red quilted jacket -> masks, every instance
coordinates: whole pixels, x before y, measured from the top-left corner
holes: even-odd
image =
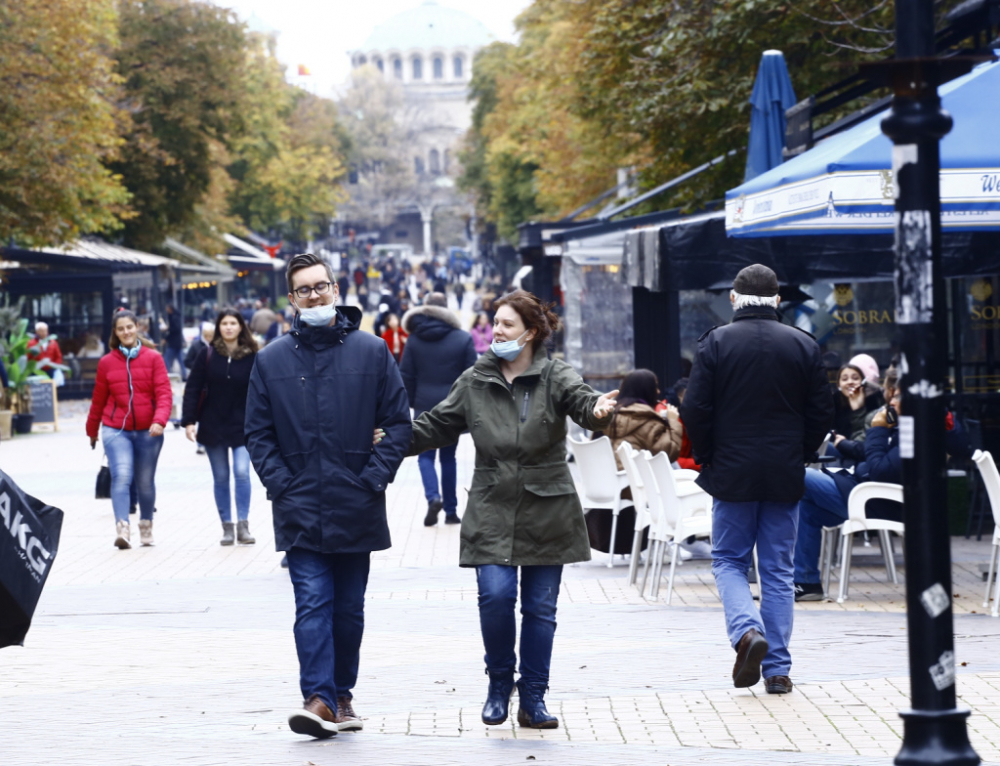
[[[172,405],[172,391],[164,362],[160,354],[144,346],[137,357],[129,362],[127,370],[125,356],[116,348],[100,359],[86,428],[89,438],[96,438],[101,424],[117,429],[132,430],[146,430],[154,423],[165,426],[168,422]],[[132,405],[130,409],[129,371],[132,379]]]

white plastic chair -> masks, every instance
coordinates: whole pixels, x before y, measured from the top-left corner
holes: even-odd
[[[650,523],[646,486],[643,482],[636,463],[639,456],[630,443],[623,440],[616,451],[620,459],[630,488],[636,516],[635,523],[635,530],[630,558],[630,564],[628,576],[628,585],[634,585],[637,578],[639,557],[641,552],[643,533]]]
[[[608,563],[609,568],[613,566],[618,517],[624,504],[621,497],[622,490],[629,485],[625,471],[618,471],[610,439],[605,436],[592,441],[581,442],[569,439],[569,445],[577,463],[584,492],[581,502],[585,511],[597,508],[610,509],[613,513]]]
[[[647,573],[652,560],[653,576],[649,594],[654,598],[658,597],[659,583],[662,574],[663,553],[668,542],[673,542],[666,603],[671,601],[680,542],[689,537],[711,537],[712,527],[712,499],[710,495],[691,481],[677,481],[666,453],[651,454],[646,450],[642,450],[637,464],[646,487],[655,487],[655,495],[647,489],[647,501],[650,509],[651,525],[651,536],[654,540],[653,550],[647,560]],[[642,471],[642,461],[646,461],[647,471]]]
[[[998,553],[1000,553],[1000,473],[991,454],[987,451],[977,450],[972,457],[983,481],[991,508],[995,525],[991,551],[991,555],[983,606],[989,607],[989,596],[994,576],[997,572]],[[1000,616],[1000,575],[998,574],[991,614],[994,618]]]
[[[866,504],[872,499],[883,499],[902,503],[903,499],[903,489],[901,485],[881,482],[863,482],[854,488],[848,498],[848,519],[838,527],[823,528],[827,538],[824,543],[825,555],[820,556],[825,570],[824,579],[824,592],[828,591],[830,575],[838,531],[842,547],[839,591],[837,603],[843,603],[848,596],[849,584],[849,574],[853,545],[852,534],[861,531],[878,531],[879,538],[889,580],[898,585],[898,580],[889,533],[904,534],[904,523],[889,520],[867,518],[865,511]]]

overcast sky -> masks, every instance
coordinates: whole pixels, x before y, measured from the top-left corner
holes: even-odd
[[[320,95],[331,96],[334,88],[346,80],[350,67],[348,52],[360,46],[377,25],[401,12],[420,5],[424,0],[212,0],[216,5],[233,9],[244,22],[254,15],[268,26],[278,31],[278,57],[288,68],[288,79]],[[439,4],[461,10],[477,18],[499,40],[511,41],[515,39],[513,21],[520,12],[531,4],[531,0],[438,0]],[[309,68],[312,77],[299,79],[296,74],[299,63]]]

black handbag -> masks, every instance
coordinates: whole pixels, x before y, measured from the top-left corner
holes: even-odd
[[[100,468],[97,476],[95,488],[95,499],[111,499],[111,491],[112,479],[110,469],[107,464],[103,464]]]

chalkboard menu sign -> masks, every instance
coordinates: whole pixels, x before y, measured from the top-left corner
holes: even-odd
[[[29,383],[32,411],[34,415],[34,425],[45,424],[51,424],[57,430],[58,426],[57,399],[55,383],[52,379],[40,380]]]

